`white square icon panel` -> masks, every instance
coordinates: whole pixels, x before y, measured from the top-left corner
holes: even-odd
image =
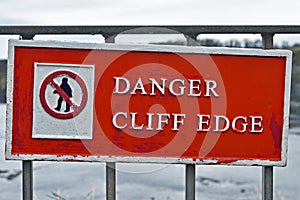
[[[94,65],[55,64],[45,63],[35,63],[34,70],[34,87],[33,110],[33,128],[32,137],[35,138],[63,139],[92,139],[93,119],[94,75]]]

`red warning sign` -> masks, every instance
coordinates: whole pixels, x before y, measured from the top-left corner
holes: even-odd
[[[11,56],[8,63],[12,64],[9,74],[8,87],[8,134],[6,158],[10,159],[78,161],[132,162],[210,164],[276,166],[285,166],[287,161],[287,143],[292,53],[286,50],[232,49],[225,48],[175,47],[155,45],[151,46],[138,45],[84,44],[60,42],[10,41]],[[64,76],[70,81],[70,87],[76,85],[71,95],[66,87],[61,86]],[[62,110],[59,102],[69,105]],[[75,98],[76,91],[83,93]]]
[[[72,118],[76,116],[83,110],[86,105],[88,98],[88,91],[84,81],[80,76],[70,71],[62,70],[58,71],[56,71],[47,76],[44,80],[41,86],[40,91],[40,100],[43,107],[47,113],[56,118],[63,119],[68,119]],[[62,87],[57,84],[54,80],[56,78],[60,76],[66,76],[71,78],[75,80],[79,85],[81,89],[82,97],[82,99],[79,105],[74,104],[71,99],[69,93],[68,95],[66,91],[64,91]],[[64,100],[65,101],[67,106],[72,108],[72,110],[68,109],[66,113],[62,113],[50,107],[46,100],[46,88],[48,84],[52,86],[55,90],[55,92],[59,94],[61,101]]]

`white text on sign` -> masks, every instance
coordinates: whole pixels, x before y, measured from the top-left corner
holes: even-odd
[[[138,95],[136,94],[145,95],[156,96],[158,91],[162,95],[166,95],[166,87],[170,95],[178,97],[185,95],[189,97],[205,97],[216,98],[221,97],[217,91],[217,81],[211,80],[205,80],[203,81],[195,79],[187,79],[187,81],[180,79],[174,79],[169,81],[162,77],[159,82],[153,78],[148,78],[151,85],[149,92],[147,91],[141,78],[139,78],[132,84],[127,78],[121,77],[114,77],[115,88],[114,89],[114,95],[123,95],[127,94],[132,95]],[[136,125],[137,118],[142,114],[134,112],[118,112],[113,115],[112,120],[114,127],[121,130],[127,128],[132,130],[161,131],[168,125],[172,127],[171,131],[178,131],[185,121],[188,116],[184,113],[146,113],[146,114],[147,124]],[[207,132],[211,131],[216,132],[225,132],[229,130],[239,133],[244,133],[248,131],[250,133],[262,133],[264,129],[263,126],[263,117],[255,115],[249,116],[239,115],[230,119],[226,116],[222,115],[215,115],[197,114],[197,132]],[[168,123],[172,120],[172,124]]]

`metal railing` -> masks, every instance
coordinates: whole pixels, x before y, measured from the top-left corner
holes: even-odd
[[[287,25],[275,26],[234,26],[230,25],[214,26],[179,26],[171,26],[165,25],[167,26],[0,26],[0,35],[20,35],[26,38],[32,38],[34,35],[41,34],[102,34],[105,38],[122,33],[133,34],[173,34],[177,32],[187,35],[192,36],[196,36],[200,34],[274,34],[300,34],[300,26],[291,26]],[[148,28],[152,28],[152,32],[149,32]]]
[[[182,34],[191,38],[192,39],[196,39],[198,35],[203,34],[261,34],[262,38],[262,47],[266,49],[273,48],[273,38],[275,34],[300,34],[300,26],[292,26],[288,25],[284,26],[234,26],[230,25],[216,26],[199,26],[195,25],[185,26],[171,26],[167,25],[165,26],[0,26],[0,35],[20,35],[22,39],[32,39],[36,35],[62,35],[69,34],[67,35],[80,34],[93,35],[100,34],[105,38],[105,42],[113,43],[116,35],[121,34]],[[32,200],[33,196],[33,184],[32,161],[23,161],[23,200]],[[262,200],[273,200],[273,167],[267,167],[262,167]],[[108,200],[112,200],[116,199],[116,178],[115,163],[107,163],[106,168],[107,180],[106,195]],[[186,165],[186,200],[195,200],[195,165]]]

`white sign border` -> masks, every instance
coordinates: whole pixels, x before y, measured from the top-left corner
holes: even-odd
[[[136,45],[114,44],[102,44],[86,43],[72,42],[50,41],[26,40],[22,40],[10,39],[9,44],[7,70],[7,109],[6,132],[6,159],[17,160],[33,160],[56,161],[67,161],[71,160],[78,161],[101,162],[149,163],[172,164],[211,164],[226,165],[249,166],[286,166],[287,162],[287,154],[288,136],[290,104],[291,81],[292,63],[292,52],[289,50],[273,50],[232,48],[220,47],[207,47],[183,46],[161,45]],[[284,98],[284,108],[282,134],[282,145],[281,160],[279,161],[265,160],[241,160],[229,163],[219,163],[219,159],[195,159],[170,158],[132,157],[108,156],[75,156],[64,156],[46,155],[32,154],[12,155],[12,136],[13,110],[14,56],[14,51],[15,47],[36,47],[53,48],[76,49],[110,50],[127,51],[161,52],[184,53],[195,53],[219,55],[237,55],[271,57],[286,57],[286,63],[285,85]]]

